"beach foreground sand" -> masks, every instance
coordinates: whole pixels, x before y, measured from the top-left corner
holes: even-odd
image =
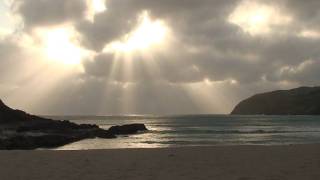
[[[153,149],[133,149],[111,150],[69,151],[0,151],[0,180],[7,180],[111,180],[115,179],[120,180],[124,179],[137,180],[163,180],[167,179],[182,180],[199,180],[203,179],[218,180],[252,180],[256,179],[267,180],[320,180],[320,145],[292,145],[290,146],[238,146],[216,147],[197,147],[175,148]]]

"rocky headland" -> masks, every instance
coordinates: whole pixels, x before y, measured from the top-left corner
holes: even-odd
[[[237,105],[231,113],[231,114],[242,115],[320,115],[320,87],[301,87],[296,89],[286,90],[281,90],[259,94],[253,96],[249,98],[244,100]]]
[[[97,125],[83,124],[79,125],[66,120],[62,121],[54,120],[32,115],[20,110],[13,109],[7,106],[0,100],[0,149],[26,149],[49,148],[57,147],[77,141],[89,138],[116,138],[116,135],[125,134],[127,135],[134,134],[140,131],[146,131],[147,129],[144,124],[132,124],[120,126],[114,126],[107,130],[99,128]]]

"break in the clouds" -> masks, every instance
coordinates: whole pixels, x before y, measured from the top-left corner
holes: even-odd
[[[318,85],[320,81],[319,75],[320,69],[320,1],[316,0],[198,0],[163,0],[159,1],[139,0],[8,0],[1,3],[0,34],[0,96],[10,104],[40,114],[132,114],[228,113],[238,101],[258,92],[307,85]]]

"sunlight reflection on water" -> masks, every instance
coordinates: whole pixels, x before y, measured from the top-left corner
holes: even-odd
[[[102,119],[97,118],[90,120],[75,120],[76,123],[82,123],[97,124],[102,128],[107,129],[113,125],[118,125],[136,123],[144,123],[150,131],[130,136],[120,136],[115,139],[87,139],[57,148],[57,150],[99,149],[145,148],[163,148],[168,147],[191,146],[229,145],[270,145],[297,144],[320,143],[320,122],[318,116],[233,116],[209,115],[207,116],[180,116],[157,118],[147,118],[141,117],[137,118],[127,117],[113,118],[106,117]]]

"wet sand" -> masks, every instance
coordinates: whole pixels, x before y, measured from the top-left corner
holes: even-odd
[[[74,151],[48,151],[44,150],[30,151],[0,151],[0,179],[3,180],[127,180],[172,180],[261,180],[316,180],[320,179],[320,145],[292,145],[290,146],[237,146],[215,147],[196,147],[174,148],[152,149],[124,149],[102,150]]]

